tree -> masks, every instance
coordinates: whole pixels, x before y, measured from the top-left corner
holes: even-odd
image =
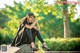
[[[69,24],[68,11],[68,5],[65,3],[64,2],[67,2],[67,0],[63,0],[63,11],[64,19],[64,38],[66,38],[70,37],[70,29]]]

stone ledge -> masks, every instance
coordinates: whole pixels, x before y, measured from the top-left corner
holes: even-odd
[[[29,46],[31,45],[25,44],[23,45],[22,45],[18,47],[14,47],[12,46],[8,47],[8,53],[26,53],[28,51],[32,51],[31,47]]]

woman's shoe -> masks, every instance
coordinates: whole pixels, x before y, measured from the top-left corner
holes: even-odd
[[[50,51],[50,48],[43,46],[41,47],[47,51]]]
[[[33,50],[34,51],[38,51],[39,49],[35,47],[33,49],[32,46],[30,46]]]

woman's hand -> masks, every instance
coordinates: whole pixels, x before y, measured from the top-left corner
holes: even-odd
[[[38,19],[34,19],[36,20],[30,25],[27,25],[26,23],[25,27],[31,29],[32,29],[38,21]]]

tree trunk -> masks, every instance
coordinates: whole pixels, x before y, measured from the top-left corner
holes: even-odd
[[[69,24],[68,13],[67,15],[68,11],[68,8],[66,7],[68,7],[66,3],[64,3],[62,4],[64,5],[63,9],[64,21],[64,38],[69,38],[70,36],[70,29]],[[64,1],[67,2],[67,0],[63,0],[63,3]]]

